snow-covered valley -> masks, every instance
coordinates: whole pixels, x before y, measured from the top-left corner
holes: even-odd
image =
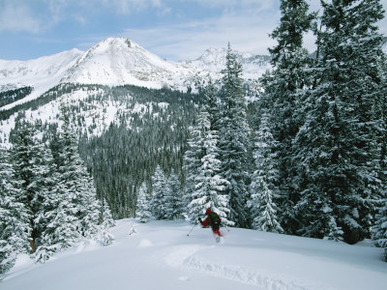
[[[381,260],[382,250],[371,246],[366,242],[356,245],[351,245],[329,241],[289,236],[235,228],[221,228],[226,238],[222,244],[215,243],[210,229],[195,227],[189,237],[187,234],[193,226],[185,221],[152,221],[143,225],[132,219],[119,220],[111,232],[116,238],[112,245],[104,247],[91,243],[84,243],[77,247],[55,255],[51,260],[44,264],[35,264],[26,256],[20,256],[16,265],[4,278],[0,283],[1,290],[25,289],[35,290],[88,289],[193,289],[341,289],[361,290],[368,289],[384,289],[387,282],[387,264]]]

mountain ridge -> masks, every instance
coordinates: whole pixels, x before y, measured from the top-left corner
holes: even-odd
[[[8,105],[1,107],[0,110],[6,110],[22,103],[38,98],[47,91],[59,84],[63,76],[69,68],[73,65],[76,60],[83,52],[77,49],[67,50],[50,56],[46,56],[35,59],[25,61],[11,60],[0,60],[0,92],[27,86],[33,87],[33,91],[27,97]]]
[[[207,49],[198,59],[179,62],[165,60],[131,40],[119,37],[120,38],[108,38],[95,45],[86,51],[75,49],[65,51],[52,55],[24,61],[16,60],[0,60],[0,92],[26,86],[30,86],[34,88],[31,94],[25,98],[14,103],[1,107],[0,110],[6,110],[24,102],[37,98],[50,89],[62,83],[98,84],[111,86],[130,85],[159,89],[163,87],[184,91],[195,86],[194,83],[204,79],[209,75],[214,79],[219,79],[225,62],[226,49]],[[270,67],[268,56],[257,56],[250,53],[243,53],[235,52],[244,67],[244,78],[257,80],[261,74]],[[260,59],[260,62],[254,62],[254,59]]]
[[[179,81],[173,82],[166,81],[172,78],[172,74],[180,73],[184,75],[189,75],[188,70],[178,64],[167,61],[141,47],[141,46],[130,40],[122,38],[108,38],[97,44],[84,53],[83,55],[64,77],[60,82],[66,82],[88,84],[119,85],[129,84],[155,88],[160,88],[165,84],[172,85],[180,82]]]

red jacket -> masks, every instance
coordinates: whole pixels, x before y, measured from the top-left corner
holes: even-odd
[[[207,215],[206,219],[204,221],[200,221],[202,225],[202,226],[207,227],[205,226],[210,226],[213,228],[218,229],[220,225],[221,220],[219,216],[217,214],[213,213],[212,214],[210,209],[207,209],[206,213]]]
[[[209,224],[209,218],[207,217],[204,221],[200,221],[203,227],[207,227]]]
[[[204,227],[211,226],[213,233],[219,236],[220,237],[222,237],[222,235],[220,231],[219,230],[221,220],[219,216],[216,214],[212,214],[210,209],[207,209],[206,213],[207,215],[206,219],[203,221],[200,220],[201,225]]]

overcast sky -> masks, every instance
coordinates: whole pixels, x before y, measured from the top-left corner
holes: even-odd
[[[197,58],[208,48],[226,47],[229,41],[235,50],[252,52],[258,54],[268,54],[267,49],[276,43],[268,36],[278,24],[280,17],[279,0],[0,0],[0,59],[15,59],[24,60],[49,55],[74,48],[86,50],[108,37],[126,37],[164,58],[177,61]],[[312,11],[320,8],[320,0],[309,0]],[[380,23],[381,32],[387,35],[387,20],[385,19]],[[310,36],[306,41],[306,46],[313,50],[313,40]],[[385,10],[387,7],[387,0],[382,0]]]

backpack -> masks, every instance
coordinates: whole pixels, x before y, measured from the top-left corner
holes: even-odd
[[[208,216],[210,226],[214,229],[219,229],[220,225],[220,219],[219,215],[212,211],[211,211]]]

